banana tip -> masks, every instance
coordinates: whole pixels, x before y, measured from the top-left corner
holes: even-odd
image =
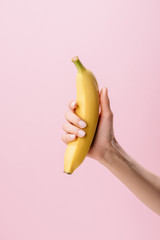
[[[69,172],[64,172],[66,171],[63,172],[69,175],[73,174]]]

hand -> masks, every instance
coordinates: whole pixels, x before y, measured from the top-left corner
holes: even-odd
[[[108,91],[107,88],[102,88],[100,94],[100,110],[98,122],[96,131],[90,148],[88,152],[87,156],[96,160],[101,161],[103,158],[106,152],[110,147],[112,144],[117,142],[114,135],[113,126],[113,114],[110,107],[110,103],[108,95]],[[68,122],[63,125],[63,129],[66,133],[62,135],[62,141],[67,144],[68,143],[74,140],[78,137],[82,137],[85,136],[85,131],[81,130],[86,127],[84,121],[76,115],[75,111],[77,107],[77,103],[72,101],[69,104],[70,111],[66,111],[65,118]],[[80,122],[82,126],[79,124]]]
[[[160,177],[155,175],[147,170],[143,167],[127,154],[117,141],[115,138],[113,128],[113,114],[110,107],[110,102],[108,96],[108,90],[105,88],[103,88],[100,93],[100,110],[98,122],[96,131],[91,145],[87,155],[89,157],[97,160],[105,166],[121,181],[145,204],[149,207],[159,215],[160,215]],[[83,123],[83,119],[81,119],[76,115],[75,110],[77,107],[77,102],[70,102],[69,107],[71,111],[67,111],[65,115],[67,122],[63,126],[64,131],[66,132],[62,137],[62,139],[66,144],[74,140],[78,137],[83,137],[85,133],[82,135],[82,129],[85,128],[85,124]],[[78,125],[80,120],[81,122],[83,126]],[[72,139],[69,137],[74,137]]]

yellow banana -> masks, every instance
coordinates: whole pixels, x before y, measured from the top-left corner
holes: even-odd
[[[83,161],[88,152],[95,134],[99,116],[99,89],[98,84],[95,77],[92,72],[85,68],[84,66],[79,59],[78,56],[72,58],[72,61],[75,65],[78,71],[77,74],[76,82],[77,92],[77,102],[78,106],[75,112],[83,120],[87,123],[87,125],[85,129],[86,135],[82,138],[78,137],[73,141],[68,143],[66,149],[64,159],[64,172],[70,174],[74,173],[73,172]]]

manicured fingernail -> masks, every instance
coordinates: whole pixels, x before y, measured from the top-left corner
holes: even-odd
[[[70,139],[75,139],[76,135],[75,137],[75,134],[71,134],[69,135]]]
[[[78,131],[78,136],[81,137],[85,136],[86,132],[85,134],[85,131],[81,130]]]
[[[75,101],[71,103],[71,107],[75,107],[76,103],[76,101]]]
[[[85,128],[87,126],[86,122],[85,122],[82,120],[79,121],[79,126],[83,128]]]

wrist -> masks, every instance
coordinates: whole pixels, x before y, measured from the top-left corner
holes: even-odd
[[[119,167],[118,168],[122,165],[128,166],[130,168],[134,169],[135,167],[135,162],[132,158],[121,146],[117,141],[115,138],[114,138],[107,149],[106,150],[104,155],[100,162],[104,165],[111,169]]]
[[[105,164],[111,165],[115,159],[116,156],[121,157],[122,157],[122,156],[124,153],[124,151],[120,145],[115,138],[114,138],[106,148],[103,156],[100,161],[101,163],[107,165]]]

